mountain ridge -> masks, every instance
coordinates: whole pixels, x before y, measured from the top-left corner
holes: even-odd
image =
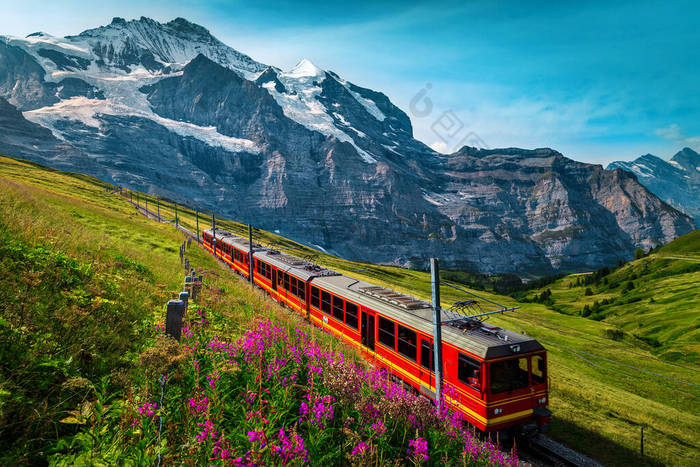
[[[669,162],[653,154],[645,154],[630,162],[622,161],[614,161],[607,166],[607,170],[620,169],[633,173],[643,185],[667,203],[695,220],[696,225],[700,225],[700,155],[689,147],[685,147],[672,156]]]
[[[204,28],[181,19],[162,24],[147,18],[129,21],[117,18],[111,24],[60,39],[46,34],[0,40],[0,89],[0,96],[22,113],[10,113],[18,126],[21,118],[50,130],[52,138],[71,150],[48,157],[28,144],[14,148],[15,154],[69,170],[80,168],[109,181],[218,211],[351,259],[426,268],[428,257],[437,256],[448,266],[488,272],[515,272],[522,275],[550,274],[559,270],[582,271],[630,258],[636,247],[653,248],[695,228],[691,220],[655,197],[626,172],[604,171],[601,166],[576,162],[551,149],[478,149],[466,147],[451,155],[439,154],[414,138],[410,118],[381,92],[360,87],[303,59],[288,72],[258,62],[217,40]]]

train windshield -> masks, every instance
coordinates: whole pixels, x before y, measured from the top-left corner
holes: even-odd
[[[543,384],[546,380],[546,366],[544,354],[537,354],[530,357],[530,364],[528,367],[528,357],[520,357],[512,359],[495,362],[490,364],[490,371],[491,393],[496,394],[508,391],[508,392],[524,388],[530,384],[535,385]]]
[[[528,357],[521,357],[519,358],[494,362],[490,366],[491,393],[496,394],[508,391],[512,391],[527,387],[529,384]]]

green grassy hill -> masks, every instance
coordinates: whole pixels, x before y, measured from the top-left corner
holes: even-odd
[[[700,230],[696,230],[656,250],[650,254],[617,268],[605,268],[593,273],[567,276],[541,289],[522,294],[527,300],[538,301],[559,312],[574,316],[580,316],[610,325],[609,335],[613,338],[646,349],[667,360],[682,363],[700,364]]]
[[[86,396],[79,377],[93,379],[133,372],[141,354],[156,339],[150,330],[164,303],[180,285],[178,246],[183,237],[170,225],[157,223],[141,216],[126,201],[106,192],[104,184],[89,177],[58,172],[19,160],[0,157],[0,223],[4,247],[15,253],[0,257],[9,264],[2,279],[3,298],[17,302],[31,298],[47,305],[53,293],[61,293],[60,307],[48,306],[61,323],[31,321],[32,314],[13,311],[12,320],[27,319],[25,326],[11,328],[26,340],[22,347],[52,358],[37,363],[29,353],[13,367],[3,355],[0,388],[0,418],[31,415],[35,429],[22,432],[15,444],[4,446],[5,460],[20,452],[24,461],[40,458],[45,434],[68,433],[73,428],[54,421]],[[695,358],[697,331],[686,331],[692,324],[700,289],[697,270],[693,270],[698,236],[685,238],[607,275],[608,284],[568,285],[584,275],[567,277],[550,286],[552,304],[526,302],[493,293],[476,292],[505,305],[523,307],[516,312],[490,319],[493,323],[534,336],[548,348],[551,387],[552,437],[609,465],[696,465],[700,463],[700,372]],[[203,251],[193,248],[189,255],[194,264],[213,271],[210,286],[215,291],[210,305],[220,317],[218,329],[239,333],[247,328],[252,316],[287,316],[271,302],[224,269]],[[267,232],[255,230],[255,240],[298,255],[318,255],[315,261],[344,273],[430,299],[429,274],[392,267],[344,261]],[[87,323],[105,334],[85,347],[70,332],[92,309],[104,314],[115,313],[114,321],[96,320]],[[635,287],[624,294],[624,299],[642,298],[628,303],[609,303],[586,318],[580,316],[583,305],[608,297],[621,300],[620,288],[631,281]],[[689,310],[680,314],[674,331],[654,327],[653,316],[684,307]],[[14,378],[22,371],[29,376],[44,372],[53,379],[55,389],[35,387],[31,379]],[[180,223],[195,231],[195,212],[178,207]],[[464,298],[464,293],[443,287],[443,306]],[[217,225],[243,235],[246,226],[217,218]],[[638,456],[640,426],[645,426],[645,459]],[[75,271],[76,280],[50,276],[57,269]],[[29,245],[33,256],[17,256],[17,245]],[[662,287],[666,280],[675,282],[647,297],[646,287]],[[173,218],[172,204],[161,205],[161,215]],[[40,337],[28,337],[27,324],[42,330]],[[645,316],[636,328],[634,310]],[[326,346],[342,348],[334,339],[327,339]],[[526,294],[528,301],[547,288]],[[112,392],[127,390],[112,382]],[[114,326],[110,323],[129,322],[129,327]],[[211,224],[200,217],[200,229]],[[613,276],[620,285],[610,291]],[[649,272],[640,276],[646,260]],[[41,293],[31,294],[35,287],[44,287]],[[585,296],[586,286],[596,295]],[[4,317],[2,332],[9,332]],[[56,346],[45,352],[47,342]]]

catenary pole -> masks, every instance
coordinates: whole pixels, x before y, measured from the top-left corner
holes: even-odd
[[[435,385],[436,390],[435,397],[436,406],[440,407],[442,394],[442,348],[441,325],[440,289],[439,272],[439,264],[437,258],[430,258],[431,272],[432,304],[433,315],[434,335],[434,363]]]
[[[252,229],[251,224],[248,224],[249,251],[249,257],[248,255],[249,263],[249,279],[252,285],[254,284],[253,271],[254,271],[253,262],[254,262],[253,255]]]
[[[216,213],[212,212],[212,244],[214,256],[216,257],[216,231],[215,218],[215,214]]]

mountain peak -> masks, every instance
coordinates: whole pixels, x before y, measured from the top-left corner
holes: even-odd
[[[293,78],[302,78],[319,77],[325,75],[325,71],[313,64],[309,59],[303,58],[297,65],[290,70],[284,73],[285,76]]]
[[[688,147],[685,147],[671,158],[671,163],[679,166],[692,173],[700,170],[698,167],[700,167],[700,155],[692,149]]]
[[[212,37],[209,30],[200,25],[191,22],[182,17],[178,17],[173,20],[167,23],[167,27],[168,26],[180,32],[187,33],[191,33],[200,36],[207,36]]]

